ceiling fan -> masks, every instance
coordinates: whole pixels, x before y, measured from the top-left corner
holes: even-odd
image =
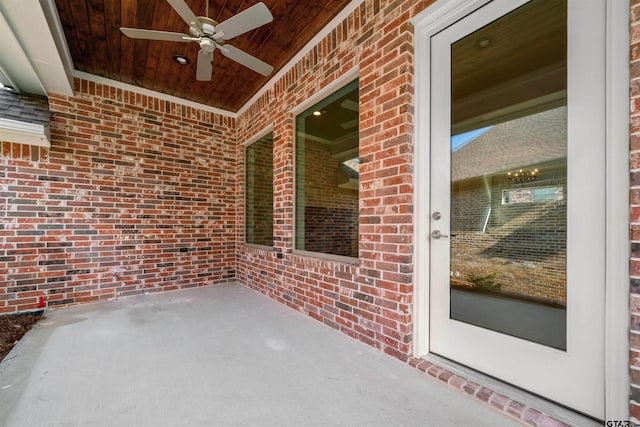
[[[139,39],[184,42],[197,42],[200,46],[197,62],[196,79],[200,81],[211,81],[212,73],[213,54],[216,48],[225,56],[256,72],[265,76],[269,75],[273,70],[272,66],[249,54],[225,42],[230,39],[273,21],[273,17],[268,8],[261,1],[219,24],[206,16],[196,16],[183,0],[166,0],[178,14],[189,25],[189,34],[130,28],[120,28],[121,32],[130,38]],[[206,12],[208,16],[208,0],[207,0]]]

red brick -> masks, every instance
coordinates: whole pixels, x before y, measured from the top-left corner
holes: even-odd
[[[640,405],[639,405],[635,403],[631,402],[629,406],[630,416],[632,418],[638,420],[640,420]]]
[[[522,404],[518,402],[513,401],[509,401],[505,409],[506,412],[511,416],[517,419],[520,419],[526,409],[526,407]]]
[[[467,382],[465,379],[455,375],[449,379],[448,384],[453,388],[458,390],[462,390],[462,388]]]
[[[502,411],[506,408],[510,400],[506,397],[498,394],[493,394],[490,399],[489,402],[490,405]]]
[[[8,188],[14,188],[14,194],[7,198],[24,200],[8,207],[10,211],[45,213],[49,216],[19,216],[11,218],[10,230],[34,230],[34,236],[10,236],[5,249],[18,253],[27,261],[26,255],[37,253],[39,260],[13,266],[16,277],[27,272],[35,274],[31,284],[39,289],[55,289],[56,293],[48,296],[48,302],[66,304],[88,302],[111,296],[126,284],[127,292],[149,288],[169,290],[174,288],[219,283],[233,279],[235,268],[234,254],[227,249],[235,237],[233,230],[235,218],[226,214],[233,203],[235,121],[195,110],[187,110],[204,122],[211,121],[222,133],[212,138],[209,127],[197,126],[183,130],[171,123],[177,119],[187,122],[189,117],[179,117],[181,108],[174,107],[174,120],[168,118],[163,103],[124,92],[125,104],[106,113],[101,96],[112,97],[123,92],[112,87],[77,81],[76,87],[86,89],[75,97],[52,95],[48,98],[53,112],[51,129],[52,147],[35,155],[32,147],[4,143],[0,169],[6,169],[11,161],[15,166],[4,179]],[[108,132],[110,137],[127,133],[125,126],[152,129],[169,138],[120,139],[121,149],[118,153],[101,149],[104,139],[100,131]],[[31,308],[39,291],[18,293],[12,303],[20,310]],[[128,266],[129,259],[145,257],[159,260],[142,263],[149,275]],[[161,244],[174,241],[190,251],[182,253],[177,245],[171,253]],[[192,207],[178,215],[166,216],[167,207],[175,211],[180,205]],[[188,139],[181,139],[179,150],[163,145],[164,140],[173,145],[178,136],[177,131]],[[162,125],[146,124],[142,112],[153,115]],[[100,120],[96,125],[81,120],[80,114]],[[38,228],[40,224],[61,224],[64,228]],[[58,113],[72,110],[73,117],[61,117]],[[221,220],[207,220],[205,215],[217,215]],[[16,279],[7,278],[6,286],[14,286]],[[132,229],[119,228],[120,224],[135,224]],[[79,150],[87,151],[87,155],[68,155]],[[38,249],[19,246],[41,243]],[[162,198],[167,190],[176,198]],[[205,267],[201,264],[213,258],[217,260]],[[204,158],[216,158],[214,162],[196,161]],[[201,183],[197,188],[191,184],[195,178]],[[174,281],[162,281],[161,277],[174,277]],[[201,144],[202,139],[220,144]],[[154,150],[159,153],[156,157],[147,154]],[[168,264],[180,266],[180,273]],[[109,289],[97,289],[98,282]],[[115,236],[108,240],[97,236]],[[162,173],[172,176],[168,181]]]
[[[521,419],[523,422],[529,425],[539,427],[544,417],[542,413],[536,410],[531,408],[527,408],[524,413]]]
[[[462,388],[462,389],[466,394],[474,396],[476,393],[481,387],[481,386],[472,382],[467,382]]]

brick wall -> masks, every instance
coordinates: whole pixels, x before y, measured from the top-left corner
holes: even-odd
[[[631,295],[630,300],[631,321],[630,342],[631,379],[630,402],[630,414],[636,421],[640,421],[640,0],[631,0],[631,17],[630,40],[631,44],[630,57],[631,61],[630,68],[631,102],[630,107],[630,179],[631,187],[630,196],[631,220],[630,229],[631,251],[630,274],[631,279],[630,288]]]
[[[238,137],[241,142],[273,123],[275,170],[274,251],[263,251],[239,245],[237,275],[239,281],[351,336],[404,360],[410,355],[412,346],[412,298],[413,260],[412,255],[413,157],[412,153],[413,115],[413,29],[408,21],[431,1],[366,1],[339,24],[259,99],[239,116]],[[290,111],[357,66],[360,96],[359,257],[356,265],[297,255],[294,251],[293,229],[294,213],[294,116]],[[243,198],[242,174],[239,170],[238,199]]]
[[[234,278],[235,189],[236,181],[234,119],[102,85],[76,80],[74,97],[50,95],[49,101],[52,113],[50,150],[2,142],[0,169],[0,313],[35,309],[41,296],[48,307],[81,303],[127,295],[219,283]]]

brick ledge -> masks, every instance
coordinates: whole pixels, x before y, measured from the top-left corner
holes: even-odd
[[[469,396],[487,405],[493,409],[502,412],[510,417],[523,423],[524,424],[536,427],[571,427],[567,424],[533,408],[509,398],[481,385],[468,380],[443,368],[429,361],[419,358],[412,357],[406,362],[411,366],[445,383],[450,387],[462,392]]]

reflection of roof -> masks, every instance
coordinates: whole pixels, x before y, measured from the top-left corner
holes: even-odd
[[[490,126],[469,131],[461,134],[451,136],[451,152],[456,151],[477,138],[491,128]]]
[[[346,161],[345,161],[340,164],[340,167],[352,178],[358,179],[359,177],[359,160],[355,159],[351,159]]]
[[[0,89],[0,119],[7,119],[27,123],[42,125],[46,127],[49,123],[50,115],[49,106],[46,97],[18,93],[5,89]]]
[[[567,138],[567,107],[561,107],[496,125],[475,139],[452,153],[451,158],[451,167],[452,181],[456,181],[493,174],[521,167],[558,159],[565,158],[567,154],[566,142]]]

